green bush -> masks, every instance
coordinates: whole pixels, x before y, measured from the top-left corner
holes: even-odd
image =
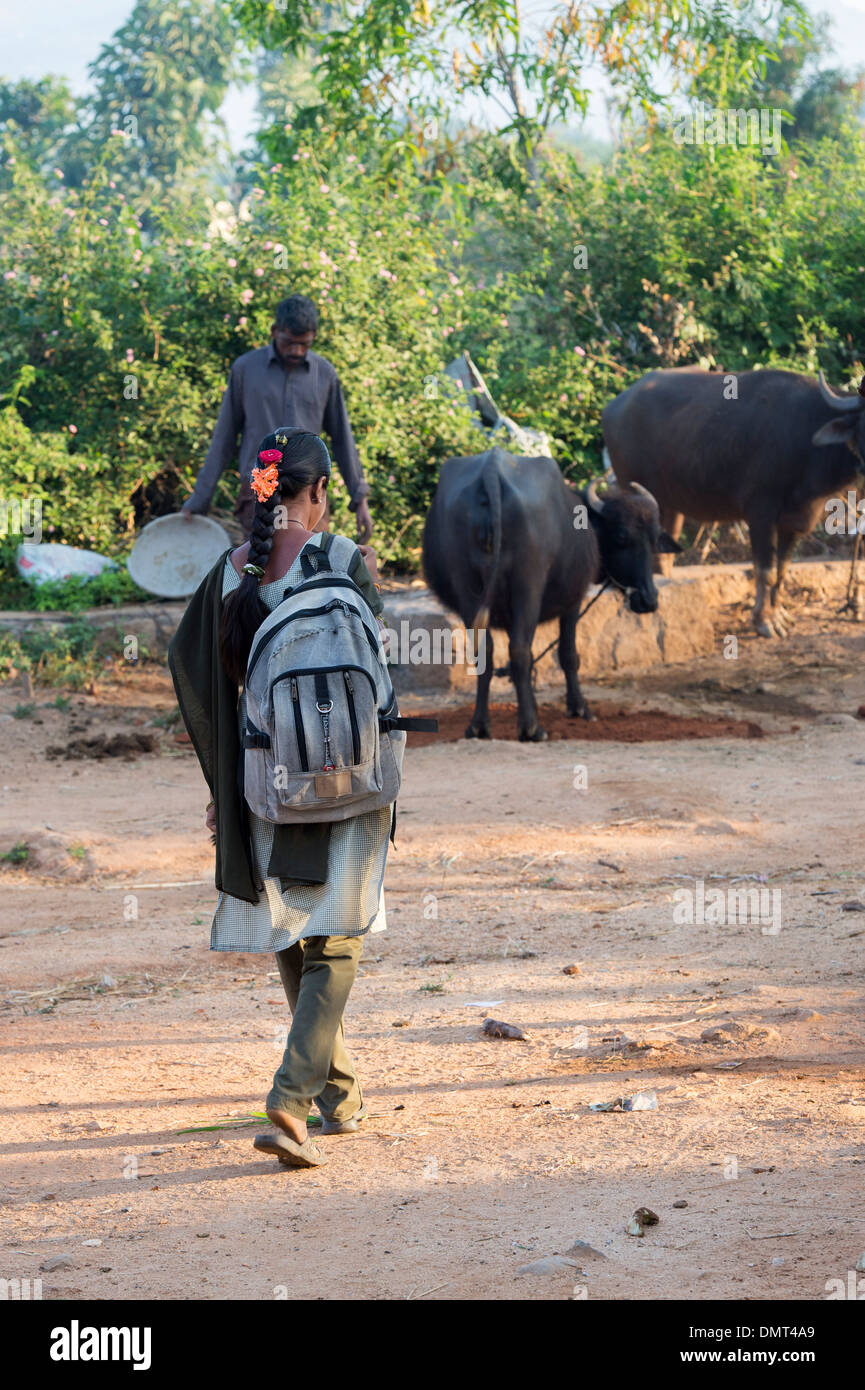
[[[859,212],[865,179],[859,130],[768,159],[757,148],[680,146],[662,129],[588,172],[566,151],[551,154],[530,194],[502,177],[502,149],[478,140],[448,178],[409,168],[381,180],[373,151],[342,152],[323,165],[313,145],[264,172],[235,226],[218,226],[199,202],[154,205],[145,236],[113,173],[114,141],[107,142],[102,163],[78,191],[48,186],[17,158],[0,216],[5,268],[0,290],[0,499],[42,499],[44,538],[93,548],[122,561],[140,524],[181,504],[203,462],[231,360],[267,340],[273,307],[287,292],[307,292],[320,306],[321,328],[316,348],[334,361],[343,380],[358,446],[371,487],[376,547],[393,566],[416,567],[423,519],[442,459],[486,444],[442,377],[446,363],[466,348],[476,358],[501,406],[521,423],[547,429],[564,472],[579,482],[600,470],[600,412],[611,397],[650,367],[697,363],[732,370],[777,364],[812,373],[821,365],[837,384],[861,372],[865,241]],[[4,603],[24,601],[20,583],[8,570],[15,536],[3,542]],[[334,524],[351,529],[342,481],[334,476]],[[221,482],[214,504],[231,506],[238,480],[230,473]],[[112,601],[127,595],[123,580],[114,577],[99,592]]]

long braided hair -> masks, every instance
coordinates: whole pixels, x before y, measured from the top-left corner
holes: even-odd
[[[278,523],[278,509],[282,500],[293,498],[323,476],[328,478],[331,470],[330,457],[324,441],[317,434],[292,427],[276,429],[262,440],[259,451],[276,450],[283,456],[278,466],[278,485],[266,501],[256,501],[247,564],[265,571],[272,547],[274,531]],[[255,632],[270,612],[258,594],[261,576],[254,573],[243,573],[239,586],[224,599],[220,631],[220,653],[226,672],[238,686],[244,683],[248,658]]]

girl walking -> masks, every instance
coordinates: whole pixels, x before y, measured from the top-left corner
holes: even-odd
[[[253,480],[256,502],[250,541],[220,558],[193,597],[169,649],[169,663],[180,708],[211,793],[205,821],[215,836],[218,903],[211,930],[211,950],[274,953],[293,1018],[285,1051],[265,1104],[274,1132],[255,1137],[255,1147],[290,1166],[318,1166],[326,1156],[307,1134],[307,1118],[313,1101],[322,1115],[322,1135],[352,1133],[367,1114],[362,1090],[345,1045],[343,1015],[367,933],[386,929],[382,888],[393,809],[390,805],[339,821],[280,825],[254,815],[242,794],[241,751],[246,718],[244,680],[254,633],[289,589],[304,579],[300,558],[327,540],[315,530],[325,512],[331,463],[324,441],[311,432],[285,427],[263,439]],[[378,618],[382,608],[374,551],[356,548],[348,572]]]

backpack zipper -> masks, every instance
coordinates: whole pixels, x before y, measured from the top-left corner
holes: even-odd
[[[285,680],[290,680],[321,673],[328,674],[335,672],[356,671],[367,679],[372,689],[373,697],[377,698],[377,688],[373,675],[363,667],[355,664],[331,665],[321,667],[302,667],[283,672],[270,683],[272,688]],[[391,691],[391,704],[395,698],[395,694]]]
[[[326,605],[316,608],[301,610],[290,615],[270,630],[267,635],[262,638],[249,660],[246,678],[247,685],[262,651],[270,641],[274,635],[292,621],[304,617],[315,616],[331,611],[336,607],[341,607],[346,614],[352,613],[359,618],[371,649],[378,655],[378,643],[359,612],[349,604],[342,600],[334,599]]]
[[[360,738],[355,705],[353,684],[348,670],[343,671],[347,694],[347,699],[351,729],[354,765],[358,765],[360,761]]]
[[[296,735],[302,771],[309,772],[307,748],[298,688],[296,678],[292,676],[290,680],[290,691],[293,704]]]

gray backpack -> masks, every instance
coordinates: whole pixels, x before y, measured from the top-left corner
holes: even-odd
[[[437,729],[436,721],[400,718],[375,617],[359,587],[347,576],[357,546],[345,536],[325,534],[317,547],[308,541],[299,556],[303,581],[286,589],[283,599],[256,631],[250,651],[245,682],[246,722],[243,739],[244,795],[252,812],[274,823],[339,821],[395,802],[399,790],[407,728]]]

